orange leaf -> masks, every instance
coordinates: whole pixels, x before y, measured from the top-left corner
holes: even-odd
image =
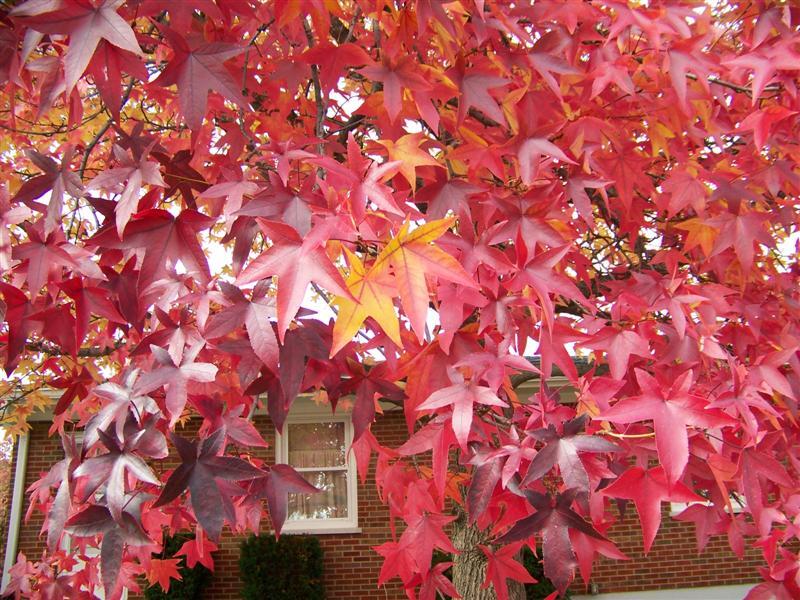
[[[149,568],[146,574],[147,579],[150,585],[158,583],[165,592],[169,592],[170,582],[171,579],[181,580],[181,577],[178,571],[178,565],[182,559],[151,559]]]
[[[400,173],[408,182],[412,189],[416,190],[416,168],[422,166],[434,166],[443,168],[428,152],[420,147],[421,140],[428,139],[419,133],[404,135],[395,142],[388,140],[380,140],[378,143],[384,146],[388,152],[389,161],[401,161]]]

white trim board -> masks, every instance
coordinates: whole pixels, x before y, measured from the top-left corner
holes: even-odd
[[[679,588],[675,589],[612,593],[592,595],[572,595],[573,600],[740,600],[745,597],[755,584],[740,585],[718,586],[691,588]]]
[[[25,479],[27,468],[29,444],[29,433],[19,434],[16,451],[16,465],[13,482],[11,505],[9,512],[9,525],[7,535],[5,555],[3,570],[1,592],[10,583],[10,569],[16,562],[23,506],[25,499]]]

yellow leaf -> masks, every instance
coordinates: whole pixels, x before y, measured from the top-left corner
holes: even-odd
[[[433,166],[445,168],[426,151],[420,148],[420,143],[426,138],[420,133],[408,134],[403,136],[395,142],[391,140],[380,140],[377,142],[387,148],[389,160],[402,162],[399,172],[409,183],[412,189],[416,191],[416,168],[422,166]]]
[[[385,247],[376,260],[372,268],[377,273],[388,273],[390,266],[394,275],[401,300],[412,327],[421,343],[424,339],[424,333],[429,301],[426,275],[435,276],[470,287],[477,287],[472,279],[464,270],[455,258],[436,246],[432,242],[442,236],[454,222],[454,218],[447,218],[424,224],[410,232],[410,224],[406,222],[396,236]]]
[[[331,352],[332,357],[354,337],[367,317],[372,317],[395,344],[402,346],[398,321],[392,300],[397,292],[387,274],[373,269],[367,272],[362,262],[355,254],[344,248],[351,270],[346,282],[349,290],[356,301],[337,296],[333,302],[340,308],[333,330],[333,342]]]
[[[508,121],[511,132],[515,135],[519,133],[519,121],[516,106],[528,92],[528,84],[508,93],[501,101],[501,106],[504,115]]]
[[[25,399],[27,405],[33,410],[40,410],[52,405],[52,400],[45,395],[41,390],[36,390],[27,395]]]
[[[668,139],[674,139],[675,135],[674,132],[662,123],[657,122],[647,130],[647,134],[651,142],[652,156],[658,156],[662,151],[666,157],[670,156]]]

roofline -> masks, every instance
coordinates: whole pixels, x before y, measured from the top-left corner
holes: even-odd
[[[53,408],[63,391],[52,388],[44,388],[40,391],[52,401],[53,405],[32,413],[27,417],[27,421],[33,423],[52,422],[54,417]],[[559,369],[553,368],[554,375],[547,379],[548,386],[556,388],[571,387],[571,382]],[[537,374],[535,377],[520,384],[517,389],[523,393],[536,393],[540,387],[540,378]],[[400,409],[397,404],[389,402],[380,402],[384,410],[390,411]],[[575,361],[580,374],[582,372],[580,365],[588,370],[589,362],[584,359],[579,359]],[[254,415],[267,415],[265,403],[255,411]],[[311,397],[311,394],[305,393],[297,397]],[[531,360],[532,364],[537,367],[537,361]]]

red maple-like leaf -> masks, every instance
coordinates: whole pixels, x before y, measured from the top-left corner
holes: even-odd
[[[122,185],[122,191],[115,207],[115,222],[118,235],[122,238],[125,227],[136,210],[139,202],[142,185],[146,184],[167,187],[160,172],[158,163],[146,159],[145,153],[137,161],[127,155],[120,146],[115,146],[113,150],[120,166],[101,173],[94,178],[87,187],[87,191],[98,188],[112,190]]]
[[[499,600],[508,600],[507,578],[523,583],[535,583],[536,581],[520,563],[514,558],[523,546],[522,541],[504,546],[493,552],[490,548],[483,545],[478,546],[487,559],[487,566],[486,577],[481,587],[485,589],[491,584]]]
[[[586,414],[566,422],[563,427],[563,432],[560,436],[552,424],[546,429],[535,430],[529,434],[538,440],[547,444],[535,456],[531,462],[526,475],[522,482],[523,486],[540,479],[557,463],[562,476],[568,488],[573,488],[583,491],[589,492],[589,481],[587,473],[578,453],[583,452],[614,452],[620,450],[618,446],[598,436],[584,435],[578,435],[590,420]]]
[[[331,293],[352,298],[339,272],[331,262],[320,245],[332,224],[319,228],[304,239],[291,227],[281,224],[258,219],[263,234],[273,241],[273,246],[250,263],[237,278],[237,284],[241,285],[276,275],[279,279],[277,297],[277,318],[279,339],[283,342],[290,321],[295,317],[309,284],[318,283]]]
[[[487,453],[478,451],[470,460],[471,464],[475,465],[467,493],[467,508],[471,521],[474,521],[484,514],[494,494],[496,485],[501,479],[503,462],[500,456],[495,453]]]
[[[443,562],[435,564],[421,579],[418,600],[437,600],[441,597],[448,597],[456,599],[461,598],[451,580],[445,573],[454,563],[448,562]],[[413,578],[408,585],[416,585],[416,581]]]
[[[471,107],[480,111],[487,117],[499,124],[506,124],[506,119],[496,101],[488,91],[499,88],[507,84],[508,80],[487,70],[467,68],[461,60],[454,68],[448,71],[448,75],[458,87],[460,91],[458,107],[458,121],[462,123]]]
[[[393,122],[400,113],[402,105],[402,94],[404,89],[420,91],[430,89],[430,85],[426,79],[422,77],[414,62],[407,57],[396,58],[387,53],[384,61],[381,65],[373,63],[360,69],[361,73],[372,80],[382,82],[383,88],[383,100],[389,117]]]
[[[308,494],[320,491],[306,480],[303,476],[290,466],[285,464],[276,464],[270,467],[266,475],[262,474],[251,483],[250,490],[257,498],[266,498],[269,509],[271,521],[276,532],[279,536],[287,517],[288,493]]]
[[[408,551],[420,572],[424,573],[429,570],[434,549],[437,548],[442,551],[454,554],[458,552],[452,544],[444,531],[444,527],[456,518],[448,515],[423,513],[409,519],[408,526],[401,536],[400,544],[405,541],[408,545]]]
[[[83,195],[84,189],[77,173],[72,171],[70,163],[74,155],[74,147],[66,146],[63,150],[63,156],[60,164],[49,157],[41,154],[34,150],[30,150],[26,153],[28,157],[43,173],[26,181],[20,188],[12,200],[21,202],[33,209],[46,212],[44,227],[44,234],[48,235],[58,228],[61,220],[65,193],[76,199]],[[47,208],[43,209],[41,205],[34,201],[49,192],[50,196]]]
[[[120,383],[109,381],[98,386],[93,389],[93,394],[104,401],[104,406],[90,419],[84,430],[84,444],[89,447],[99,440],[99,431],[106,431],[113,424],[118,442],[124,442],[124,428],[130,413],[140,421],[149,414],[155,414],[160,411],[155,401],[149,396],[136,392],[133,387],[139,372],[136,368],[122,374]]]
[[[12,252],[12,257],[22,263],[17,269],[24,271],[27,282],[32,295],[36,295],[47,282],[61,280],[62,268],[72,269],[85,277],[97,280],[104,280],[105,276],[94,261],[90,260],[90,253],[65,241],[63,234],[58,230],[43,235],[42,230],[38,227],[42,221],[38,221],[34,224],[26,224],[25,230],[28,235],[28,241],[15,246]]]
[[[61,283],[60,287],[67,295],[73,299],[75,306],[76,325],[74,330],[76,346],[80,346],[87,333],[92,315],[96,315],[118,324],[123,324],[128,321],[121,315],[112,302],[108,291],[102,288],[90,286],[86,286],[86,280],[74,278]]]
[[[137,394],[147,394],[163,386],[166,391],[165,405],[172,424],[176,422],[180,417],[187,400],[189,382],[209,382],[215,379],[218,369],[216,365],[193,361],[202,348],[202,342],[185,350],[180,362],[176,364],[165,349],[152,345],[150,349],[158,366],[138,379],[135,389]]]
[[[255,353],[272,372],[278,373],[279,348],[270,317],[275,316],[275,310],[272,304],[266,297],[257,295],[265,290],[254,290],[252,299],[248,300],[239,288],[225,282],[218,283],[228,306],[211,317],[205,327],[204,334],[207,339],[213,339],[226,335],[243,325],[247,331],[250,343]]]
[[[252,480],[264,476],[264,472],[242,459],[220,455],[224,448],[225,433],[221,428],[201,441],[193,443],[171,432],[170,438],[180,454],[181,464],[174,470],[153,506],[157,507],[170,503],[188,488],[191,495],[191,504],[198,522],[212,540],[217,540],[221,532],[226,512],[232,515],[230,500],[222,493],[215,479],[234,481]]]
[[[9,14],[35,30],[48,34],[66,34],[70,36],[70,41],[64,61],[65,67],[66,91],[68,96],[91,60],[98,44],[102,39],[122,49],[137,55],[142,54],[135,35],[128,22],[118,14],[117,9],[123,4],[123,0],[104,0],[98,4],[87,3],[79,0],[66,0],[62,2],[29,0],[13,9]]]
[[[716,409],[708,409],[705,402],[698,396],[689,392],[693,382],[693,373],[689,370],[676,379],[668,389],[658,380],[641,369],[636,369],[636,378],[642,393],[638,396],[622,399],[603,414],[602,419],[618,423],[628,423],[645,420],[653,420],[659,459],[670,483],[678,482],[688,461],[689,451],[687,424],[705,428],[731,424],[731,419]]]
[[[327,169],[330,182],[337,187],[343,187],[349,190],[350,201],[354,216],[359,221],[364,220],[369,201],[373,203],[379,208],[401,217],[404,213],[393,196],[391,188],[384,183],[396,174],[400,169],[402,162],[397,160],[392,160],[380,163],[364,156],[354,136],[349,134],[347,144],[347,166],[326,157],[314,159],[314,162]]]
[[[634,467],[628,470],[610,485],[602,490],[602,494],[610,497],[623,498],[633,500],[642,526],[644,549],[645,553],[649,552],[661,523],[661,501],[686,502],[703,502],[704,498],[694,493],[682,483],[670,483],[667,479],[665,471],[661,466],[644,471],[641,467]]]
[[[698,554],[702,552],[706,546],[711,536],[721,534],[726,532],[729,519],[715,507],[697,503],[689,506],[679,514],[673,517],[675,520],[694,523]]]
[[[410,540],[401,538],[400,542],[387,542],[372,549],[385,558],[381,568],[378,578],[378,585],[381,585],[393,578],[398,576],[404,582],[412,580],[415,569],[415,564],[410,554]]]
[[[219,398],[214,398],[207,396],[192,397],[192,403],[205,420],[202,429],[206,431],[215,431],[221,428],[232,442],[245,446],[268,447],[266,443],[250,419],[241,417],[246,407],[242,403],[226,411],[224,401]]]
[[[117,522],[122,522],[126,490],[126,481],[130,481],[131,476],[140,481],[157,485],[159,481],[140,455],[150,458],[165,458],[167,454],[166,441],[162,433],[152,427],[152,421],[135,437],[129,434],[137,429],[130,415],[127,421],[128,431],[124,442],[120,443],[115,435],[111,434],[112,426],[105,431],[98,430],[99,439],[109,452],[87,459],[75,471],[73,476],[84,479],[81,483],[81,491],[84,501],[93,495],[100,486],[104,484],[107,505],[112,516]]]
[[[553,583],[562,595],[572,579],[576,561],[569,535],[571,529],[577,530],[587,535],[602,540],[606,539],[593,526],[571,508],[578,492],[574,489],[570,489],[554,498],[533,491],[526,491],[525,496],[530,504],[537,512],[517,522],[509,531],[499,538],[498,542],[505,543],[528,539],[538,532],[542,536],[544,560],[544,573]]]
[[[629,558],[624,554],[609,540],[598,539],[597,537],[590,536],[576,529],[570,529],[570,539],[578,561],[578,565],[581,576],[584,582],[591,582],[592,566],[596,558],[596,554],[600,554],[608,558],[618,560],[628,560]],[[601,529],[596,526],[601,533],[606,534],[605,529]]]
[[[581,344],[582,346],[593,349],[605,351],[610,368],[612,377],[618,380],[622,380],[626,373],[631,355],[644,356],[649,356],[650,352],[648,341],[636,331],[612,328],[604,328],[589,341]]]
[[[156,80],[160,85],[167,86],[176,85],[182,115],[192,132],[198,132],[206,113],[208,92],[215,91],[244,109],[249,109],[247,100],[242,96],[240,83],[236,82],[223,63],[245,51],[245,47],[223,42],[206,42],[199,38],[192,36],[187,39],[171,28],[162,26],[161,30],[174,52],[174,56]]]
[[[172,268],[180,261],[189,273],[206,280],[210,277],[207,259],[197,239],[197,232],[210,227],[213,221],[200,213],[190,210],[184,210],[176,218],[168,211],[153,209],[138,214],[130,220],[124,231],[124,237],[119,237],[115,228],[105,228],[92,238],[91,243],[96,246],[123,249],[142,249],[144,253],[139,275],[139,285],[143,288],[168,274],[168,268]]]
[[[187,567],[194,568],[196,564],[200,563],[208,569],[214,571],[214,561],[211,553],[217,550],[219,546],[210,540],[206,539],[204,535],[200,534],[193,539],[186,541],[176,553],[175,551],[175,556],[184,556],[185,558]]]
[[[169,591],[171,579],[179,580],[182,579],[178,569],[181,559],[159,559],[151,558],[149,566],[146,572],[146,577],[150,585],[158,584],[165,593]]]
[[[461,381],[437,391],[432,394],[421,404],[417,407],[417,411],[432,410],[452,405],[451,425],[457,440],[462,449],[466,449],[467,441],[470,434],[473,418],[473,412],[475,404],[480,404],[486,406],[504,407],[509,406],[493,392],[489,388],[477,385],[473,381],[467,382]]]
[[[386,92],[387,80],[390,80],[390,75],[380,70],[363,48],[356,44],[350,43],[335,45],[328,43],[322,43],[306,50],[301,57],[304,62],[317,65],[319,69],[319,77],[322,88],[326,92],[338,88],[341,74],[349,69],[358,68],[362,65],[369,65],[360,71],[372,79],[384,82],[384,95],[391,92]],[[406,83],[414,80],[410,79],[402,81]],[[410,77],[415,73],[412,68]],[[389,106],[388,98],[385,103]]]
[[[141,519],[142,505],[153,498],[148,494],[137,493],[126,495],[123,504],[123,509],[121,523],[115,520],[106,506],[94,504],[71,516],[66,522],[65,530],[75,537],[92,537],[102,533],[100,548],[102,582],[105,590],[112,597],[121,592],[123,565],[123,556],[126,546],[137,547],[151,545],[152,541],[140,525]]]
[[[407,440],[397,451],[401,456],[410,456],[432,450],[433,480],[440,497],[444,497],[448,463],[449,450],[456,440],[452,427],[447,426],[446,418],[441,415],[432,420]]]

